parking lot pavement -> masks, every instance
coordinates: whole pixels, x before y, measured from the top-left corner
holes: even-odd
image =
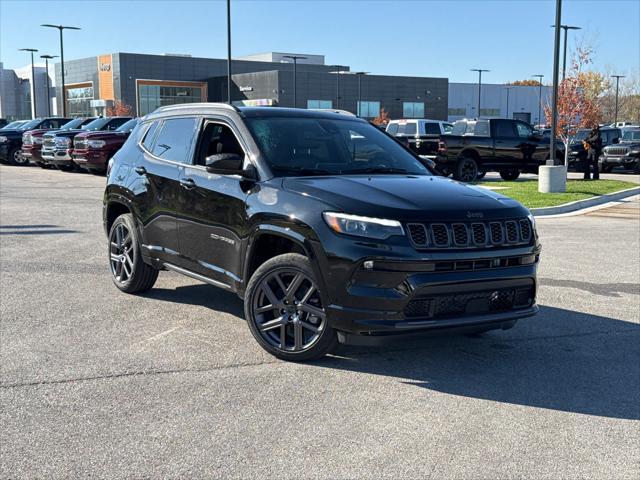
[[[544,249],[539,273],[541,314],[508,331],[492,332],[477,338],[454,336],[417,340],[389,347],[340,349],[336,355],[312,364],[290,364],[274,360],[257,346],[243,321],[241,301],[230,294],[165,271],[152,291],[140,297],[124,295],[109,282],[106,258],[106,244],[101,224],[102,177],[29,168],[0,167],[0,476],[4,478],[107,477],[411,478],[639,478],[640,441],[640,220],[633,216],[580,216],[537,220]]]

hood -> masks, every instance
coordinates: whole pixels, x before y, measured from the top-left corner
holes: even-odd
[[[47,136],[60,137],[73,137],[78,134],[83,132],[85,131],[81,130],[77,129],[78,130],[71,130],[51,131],[45,135]]]
[[[330,207],[346,213],[373,217],[394,219],[407,221],[493,219],[501,219],[527,216],[528,211],[516,201],[488,189],[461,183],[444,177],[400,175],[354,175],[348,176],[286,178],[283,182],[283,188],[322,201]]]
[[[126,132],[106,131],[87,131],[89,132],[82,131],[82,133],[78,134],[77,137],[85,139],[102,139],[123,137],[124,138],[130,134]]]
[[[50,129],[36,129],[32,130],[28,130],[23,132],[23,134],[29,133],[32,136],[41,136],[45,134],[46,133],[50,133],[53,131]]]
[[[5,136],[9,137],[10,136],[14,137],[21,136],[29,130],[10,129],[8,130],[0,130],[0,136]]]

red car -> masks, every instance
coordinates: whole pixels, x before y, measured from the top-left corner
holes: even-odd
[[[44,165],[40,152],[42,148],[43,140],[42,136],[46,133],[64,128],[71,124],[75,124],[76,121],[81,119],[74,120],[67,118],[51,118],[48,122],[40,126],[41,128],[26,131],[22,135],[22,144],[20,149],[20,153],[24,159],[30,160],[43,167]]]
[[[81,168],[96,174],[103,174],[106,172],[109,159],[117,152],[127,139],[132,131],[138,123],[138,119],[135,118],[128,121],[113,131],[94,131],[81,133],[75,136],[72,156],[73,162]]]

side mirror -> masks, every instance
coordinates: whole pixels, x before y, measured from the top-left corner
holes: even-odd
[[[238,175],[247,180],[255,181],[258,178],[254,167],[251,164],[247,169],[243,169],[244,159],[243,157],[237,154],[229,153],[231,154],[216,154],[209,156],[205,159],[206,168],[207,172],[222,175]]]

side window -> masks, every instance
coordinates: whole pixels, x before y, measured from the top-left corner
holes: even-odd
[[[433,134],[437,135],[440,134],[440,129],[439,124],[435,123],[426,123],[424,124],[425,130],[425,134]]]
[[[404,133],[408,135],[415,135],[417,130],[416,125],[418,125],[414,122],[410,122],[406,124]]]
[[[444,134],[451,134],[453,130],[453,125],[448,123],[443,123],[442,126]]]
[[[398,124],[396,123],[390,123],[388,126],[386,131],[391,135],[395,135],[398,131]]]
[[[202,130],[195,165],[206,166],[206,158],[212,155],[223,154],[237,154],[244,158],[244,152],[235,135],[229,126],[221,123],[211,122],[206,122]]]
[[[476,122],[476,123],[474,131],[474,135],[479,136],[488,136],[490,135],[489,130],[489,122],[485,120],[484,121],[480,120]]]
[[[129,120],[129,118],[118,118],[111,120],[108,124],[105,130],[111,131],[115,130]]]
[[[197,122],[197,118],[180,118],[164,120],[153,147],[152,154],[160,158],[176,162],[190,164],[191,160],[190,153],[196,131]]]
[[[42,122],[38,128],[43,129],[51,129],[53,121],[51,120],[46,120]]]
[[[516,122],[516,126],[517,132],[519,137],[523,138],[527,138],[531,137],[532,134],[533,136],[533,129],[528,125],[524,123],[520,122]]]
[[[514,131],[512,122],[506,121],[497,120],[495,122],[496,126],[495,131],[495,136],[505,138],[512,138],[516,136]]]
[[[152,151],[153,143],[154,137],[155,139],[155,134],[158,128],[159,122],[157,121],[152,123],[145,134],[144,139],[142,143],[145,148],[150,152]]]

